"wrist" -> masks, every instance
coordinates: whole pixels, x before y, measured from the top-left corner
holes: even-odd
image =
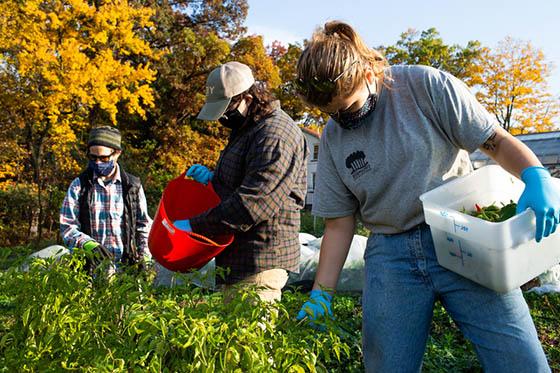
[[[315,289],[310,291],[310,298],[313,299],[315,299],[321,297],[325,298],[327,301],[331,302],[333,297],[331,294],[326,291],[319,289]]]
[[[541,166],[532,166],[525,168],[521,173],[521,178],[523,182],[527,183],[536,178],[540,179],[544,178],[548,178],[551,177],[550,173],[545,167]]]

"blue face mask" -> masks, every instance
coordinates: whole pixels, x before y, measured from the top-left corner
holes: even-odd
[[[90,160],[88,166],[91,169],[98,175],[101,176],[106,176],[110,175],[113,170],[115,166],[114,160],[111,160],[107,162],[100,162],[98,163],[94,161]]]

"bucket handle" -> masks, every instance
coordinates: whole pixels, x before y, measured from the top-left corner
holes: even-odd
[[[214,241],[202,235],[192,232],[185,232],[188,234],[192,237],[201,241],[205,243],[208,243],[214,246],[222,246],[220,245]],[[172,224],[169,223],[167,219],[162,219],[162,224],[168,231],[171,235],[175,235],[175,229]]]
[[[210,244],[216,246],[221,246],[212,240],[202,235],[192,232],[188,232],[188,234],[195,238]]]

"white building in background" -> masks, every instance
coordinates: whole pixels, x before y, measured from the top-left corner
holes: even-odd
[[[517,135],[516,138],[520,140],[532,150],[542,163],[544,167],[548,168],[553,176],[560,177],[560,131],[554,131],[552,132],[546,132],[530,134]],[[496,163],[479,150],[475,150],[470,157],[474,167],[476,169],[489,164],[494,164]]]
[[[306,202],[305,200],[306,207],[311,207],[313,200],[317,168],[318,157],[320,137],[320,133],[306,128],[302,128],[302,132],[303,132],[306,139],[309,155],[308,161],[307,176],[307,189]]]

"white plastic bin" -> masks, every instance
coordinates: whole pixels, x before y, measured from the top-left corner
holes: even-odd
[[[464,208],[468,211],[475,210],[475,203],[480,206],[508,204],[511,200],[517,202],[524,188],[524,183],[497,165],[490,165],[481,168],[466,176],[458,178],[421,195],[426,222],[429,224],[434,241],[437,258],[440,265],[495,291],[506,292],[520,286],[560,262],[560,235],[559,230],[537,243],[535,239],[535,217],[532,211],[528,210],[503,222],[497,223],[490,222],[459,212]],[[560,179],[554,178],[557,185],[560,192]]]

